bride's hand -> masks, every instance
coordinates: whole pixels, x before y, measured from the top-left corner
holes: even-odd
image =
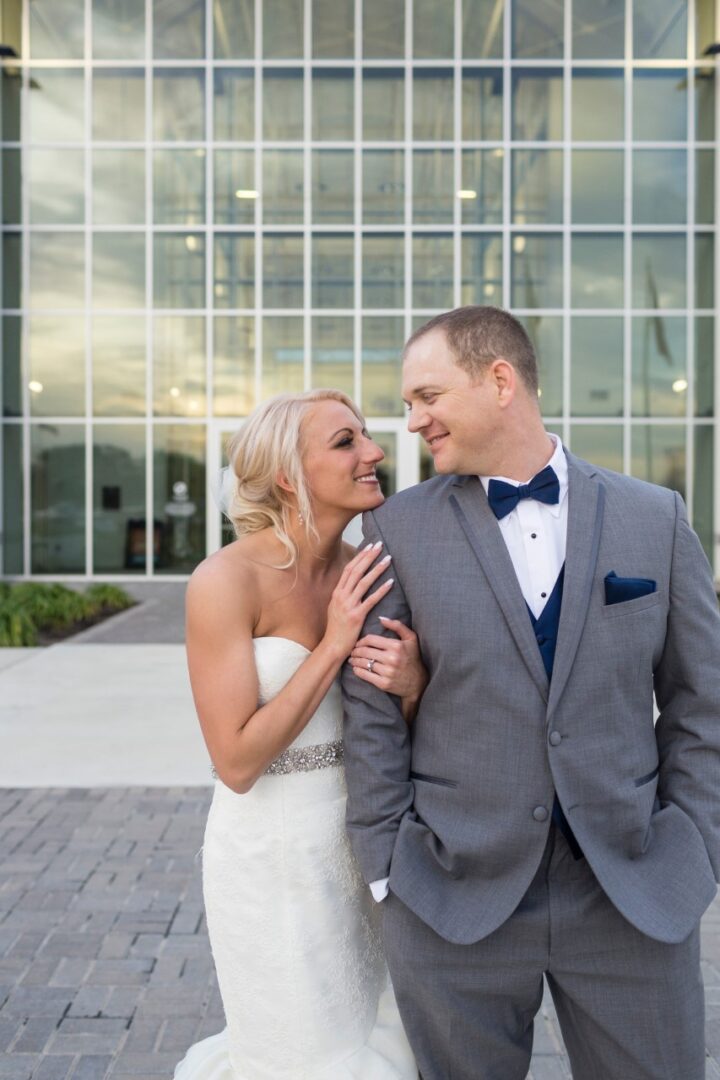
[[[378,589],[368,595],[368,591],[387,569],[390,562],[390,555],[386,556],[374,565],[383,547],[379,542],[377,546],[369,545],[347,563],[332,594],[328,609],[326,630],[323,640],[343,661],[347,658],[356,642],[369,612],[389,591],[394,583],[392,578],[383,583]]]
[[[413,718],[428,681],[428,675],[421,658],[417,635],[400,621],[380,616],[380,620],[386,628],[397,634],[397,639],[370,634],[360,639],[351,653],[349,661],[356,675],[360,678],[387,692],[398,696],[402,699],[403,713],[408,721]]]

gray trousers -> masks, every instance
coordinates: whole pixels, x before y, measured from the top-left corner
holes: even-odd
[[[501,927],[485,939],[470,945],[456,945],[443,940],[391,893],[382,903],[385,949],[401,1015],[423,1080],[525,1080],[532,1052],[533,1021],[542,1001],[544,974],[551,990],[575,1080],[702,1080],[704,1076],[704,998],[699,959],[699,926],[682,944],[664,945],[640,933],[618,913],[602,891],[585,859],[575,861],[562,834],[553,825],[540,867],[519,907]]]

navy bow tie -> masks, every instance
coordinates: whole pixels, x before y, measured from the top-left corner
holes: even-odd
[[[488,494],[489,505],[499,521],[513,511],[521,499],[531,498],[546,504],[555,504],[559,502],[560,490],[558,478],[555,472],[551,466],[546,466],[527,484],[516,486],[494,478],[489,481]]]

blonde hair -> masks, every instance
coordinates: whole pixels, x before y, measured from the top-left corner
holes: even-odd
[[[290,533],[290,520],[293,513],[300,513],[308,537],[317,537],[308,487],[302,466],[303,448],[303,422],[313,404],[326,400],[335,400],[347,406],[364,426],[365,421],[354,402],[343,391],[332,389],[318,389],[302,393],[278,395],[260,404],[228,442],[227,451],[233,483],[226,513],[233,525],[237,538],[270,527],[287,552],[287,560],[277,569],[288,569],[296,563],[299,551]],[[280,486],[277,476],[282,473],[294,491],[295,503],[291,494]]]

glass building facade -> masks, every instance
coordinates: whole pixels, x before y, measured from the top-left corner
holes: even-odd
[[[388,493],[426,477],[432,468],[418,440],[406,432],[399,389],[399,357],[404,338],[432,314],[463,303],[508,306],[523,320],[539,351],[543,411],[548,423],[580,456],[682,491],[705,549],[720,574],[715,320],[717,183],[715,50],[720,39],[714,0],[142,0],[1,0],[2,318],[1,559],[3,576],[182,576],[226,538],[212,493],[226,437],[257,402],[277,391],[336,385],[357,399],[386,454],[382,476]]]

